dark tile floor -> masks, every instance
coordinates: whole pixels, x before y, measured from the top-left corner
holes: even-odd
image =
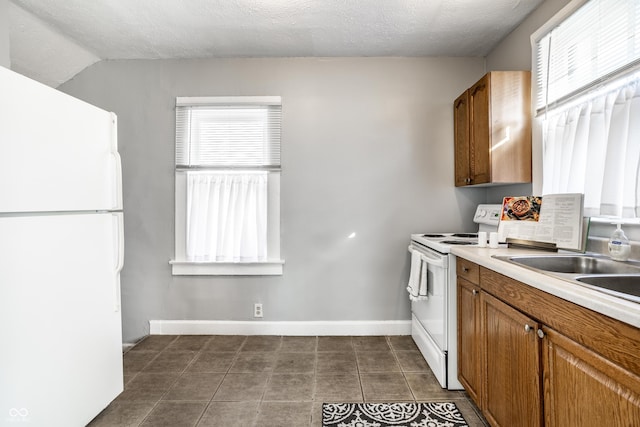
[[[91,422],[89,426],[168,426],[172,427],[191,426],[321,426],[321,408],[323,402],[454,401],[471,427],[487,426],[465,392],[442,390],[410,337],[406,336],[329,337],[231,336],[178,336],[156,335],[146,338],[124,354],[125,390],[115,401]]]

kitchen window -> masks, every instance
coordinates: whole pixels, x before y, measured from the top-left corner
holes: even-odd
[[[280,149],[281,97],[179,97],[176,101],[176,153],[175,160],[176,220],[175,229],[176,257],[171,262],[174,275],[281,275],[283,262],[280,258]]]
[[[536,91],[536,120],[541,136],[543,152],[543,193],[584,192],[585,216],[640,217],[640,106],[640,3],[636,0],[576,0],[571,3],[547,24],[532,36],[535,87]]]

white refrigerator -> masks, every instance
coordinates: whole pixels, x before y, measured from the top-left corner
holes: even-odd
[[[0,346],[0,425],[59,426],[70,427],[86,425],[123,390],[122,344],[119,277],[123,262],[123,224],[120,158],[117,151],[116,115],[98,108],[6,69],[0,66]]]

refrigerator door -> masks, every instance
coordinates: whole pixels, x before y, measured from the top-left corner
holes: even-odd
[[[0,425],[68,426],[84,426],[106,407],[123,389],[123,380],[119,272],[122,266],[122,213],[117,213],[0,217],[0,324],[0,338],[4,348],[0,355]]]
[[[108,210],[122,210],[120,159],[117,150],[116,114],[107,112],[0,66],[0,140],[2,144],[0,159],[0,212],[30,212]]]

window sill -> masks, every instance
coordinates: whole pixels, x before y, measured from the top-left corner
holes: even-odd
[[[275,260],[263,262],[242,263],[224,262],[191,262],[187,261],[169,260],[172,267],[172,275],[176,276],[203,275],[222,275],[226,276],[241,275],[246,275],[250,276],[259,275],[283,275],[283,270],[284,260]]]
[[[622,225],[636,225],[640,224],[640,218],[628,218],[600,216],[593,216],[589,218],[592,223],[611,224],[616,224],[620,223]]]

